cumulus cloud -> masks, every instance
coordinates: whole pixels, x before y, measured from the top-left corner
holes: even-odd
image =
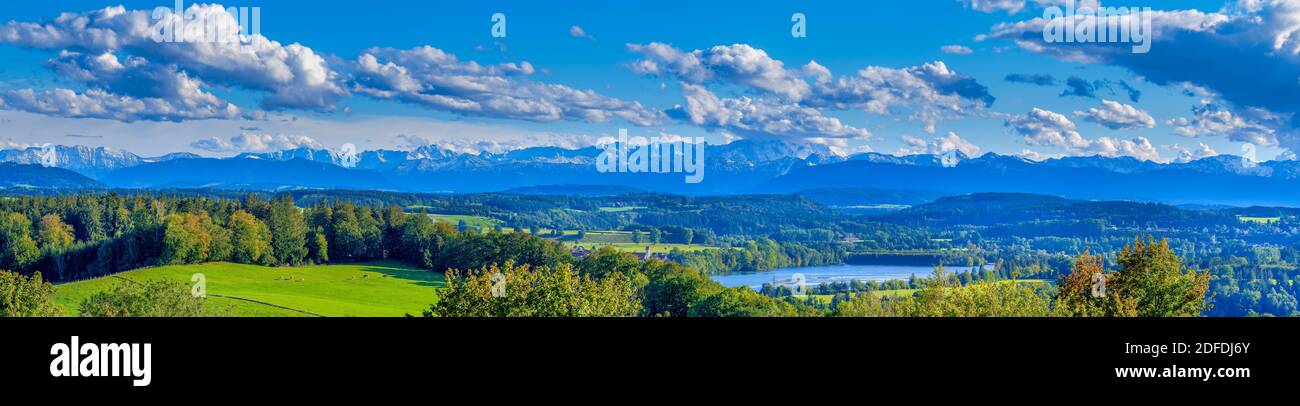
[[[1040,86],[1053,86],[1058,83],[1057,79],[1053,76],[1049,74],[1027,74],[1013,73],[1008,75],[1003,79],[1008,82],[1030,84]]]
[[[1289,117],[1300,111],[1300,83],[1295,72],[1300,71],[1300,2],[1284,0],[1245,0],[1231,3],[1216,12],[1193,10],[1155,11],[1151,13],[1151,48],[1148,54],[1133,54],[1130,44],[1100,43],[1050,44],[1043,41],[1042,31],[1046,22],[1042,18],[995,25],[985,37],[1010,40],[1027,50],[1053,56],[1059,59],[1123,67],[1157,85],[1183,87],[1187,84],[1216,93],[1225,103],[1225,109],[1236,115],[1246,115],[1249,109],[1265,109],[1288,117],[1272,128],[1279,146],[1293,150],[1300,148],[1300,135]]]
[[[298,135],[243,133],[227,139],[212,137],[193,142],[191,146],[201,150],[218,153],[257,152],[267,152],[287,150],[301,148],[320,149],[324,148],[321,143],[310,137]]]
[[[788,103],[773,102],[769,100],[746,97],[732,98],[721,98],[702,86],[688,83],[681,83],[687,104],[670,110],[669,116],[703,127],[731,132],[747,138],[754,138],[790,136],[809,138],[815,137],[857,139],[867,139],[872,135],[868,130],[844,124],[837,118],[823,115],[819,110]]]
[[[878,114],[908,113],[911,119],[922,122],[928,131],[933,132],[935,124],[944,118],[965,115],[974,110],[993,105],[995,99],[985,87],[972,78],[953,71],[942,61],[901,69],[871,66],[861,69],[856,74],[836,77],[825,67],[813,61],[798,69],[787,69],[783,62],[770,57],[765,51],[743,44],[713,47],[707,50],[683,51],[661,43],[651,43],[646,45],[628,44],[629,50],[645,57],[628,65],[637,74],[675,78],[689,84],[702,85],[717,83],[742,86],[792,104],[820,109],[843,110],[856,109]]]
[[[966,46],[960,45],[945,45],[940,48],[941,52],[951,55],[969,55],[975,53],[972,49]]]
[[[1078,132],[1075,124],[1062,114],[1034,107],[1027,115],[1013,116],[1007,119],[1005,125],[1022,138],[1022,142],[1028,145],[1053,148],[1071,155],[1085,156],[1094,155],[1109,157],[1128,156],[1143,160],[1160,161],[1160,154],[1146,137],[1137,137],[1130,139],[1117,139],[1109,137],[1101,137],[1094,139],[1086,139]]]
[[[955,151],[959,152],[968,157],[978,156],[981,150],[981,148],[960,137],[955,132],[949,132],[947,135],[935,137],[929,141],[915,137],[905,135],[900,138],[907,146],[898,150],[895,155],[912,155],[921,154],[942,155]]]
[[[995,98],[989,94],[987,88],[974,79],[951,70],[941,60],[914,67],[899,69],[872,66],[859,70],[856,75],[839,77],[835,80],[817,84],[813,97],[804,103],[812,106],[839,109],[860,109],[867,112],[886,115],[898,112],[911,112],[910,118],[923,123],[927,132],[933,132],[936,124],[946,117],[963,116],[993,104]]]
[[[80,92],[61,88],[39,90],[27,89],[12,90],[0,93],[5,108],[62,117],[111,119],[128,122],[140,120],[153,121],[179,121],[197,119],[230,119],[253,114],[245,114],[236,106],[223,100],[204,90],[204,83],[171,65],[154,64],[141,57],[129,56],[123,61],[112,53],[89,55],[68,51],[61,51],[58,56],[48,62],[47,66],[65,78],[80,82],[89,90]]]
[[[461,61],[454,55],[433,47],[426,46],[407,50],[374,47],[362,53],[355,61],[353,91],[379,99],[397,100],[436,110],[474,116],[518,119],[543,122],[563,120],[578,120],[590,122],[603,122],[618,118],[639,125],[651,125],[660,120],[660,113],[645,108],[638,102],[625,101],[601,95],[591,90],[581,90],[561,85],[538,82],[526,79],[536,71],[529,62],[485,65],[472,61]]]
[[[713,80],[717,80],[747,86],[795,101],[801,100],[809,95],[811,88],[798,72],[786,69],[783,62],[772,58],[764,51],[745,44],[719,45],[706,50],[682,51],[662,43],[651,43],[647,45],[631,44],[626,45],[630,51],[642,54],[645,58],[631,65],[633,71],[640,74],[675,77],[687,83],[700,84]]]
[[[1245,142],[1257,145],[1278,145],[1277,132],[1274,128],[1282,125],[1278,123],[1266,123],[1270,121],[1277,121],[1281,118],[1265,111],[1253,110],[1246,111],[1255,119],[1248,118],[1221,107],[1208,100],[1203,100],[1202,103],[1193,107],[1193,115],[1189,117],[1178,117],[1167,121],[1166,124],[1175,127],[1173,133],[1182,136],[1192,138],[1212,136],[1228,136],[1231,141]]]
[[[99,89],[90,89],[83,92],[78,92],[68,89],[56,88],[43,90],[25,89],[10,90],[0,94],[0,108],[67,118],[87,118],[106,119],[130,122],[140,120],[163,121],[182,121],[192,119],[230,118],[240,118],[239,110],[233,105],[222,102],[217,105],[195,105],[183,100],[171,100],[156,98],[137,98],[112,94]]]
[[[263,107],[273,109],[285,108],[320,110],[332,110],[339,99],[347,94],[340,85],[338,74],[330,69],[323,58],[311,49],[297,43],[285,45],[257,34],[246,37],[246,41],[230,40],[226,41],[164,42],[155,41],[150,11],[130,10],[118,6],[82,13],[64,13],[53,20],[42,22],[24,22],[12,21],[0,26],[0,43],[35,49],[56,49],[76,51],[98,56],[111,54],[120,59],[135,60],[142,64],[165,66],[158,69],[174,69],[202,82],[266,92],[261,101]],[[239,24],[221,5],[194,4],[185,12],[211,24],[229,27]],[[136,80],[161,80],[167,77],[141,75]],[[183,17],[170,13],[159,24]],[[149,86],[155,82],[144,82],[140,86]],[[172,100],[166,100],[172,104],[185,104]],[[155,83],[166,87],[165,80]]]
[[[1082,137],[1077,131],[1076,125],[1065,116],[1051,111],[1038,108],[1034,108],[1025,116],[1013,116],[1004,123],[1022,137],[1022,141],[1029,145],[1040,146],[1067,147],[1076,147],[1085,143]]]
[[[1195,147],[1187,148],[1174,143],[1165,147],[1175,153],[1179,156],[1173,162],[1184,163],[1218,155],[1218,153],[1208,145],[1204,143],[1198,143]]]
[[[1073,115],[1114,130],[1127,129],[1133,129],[1154,128],[1156,121],[1149,113],[1130,105],[1103,99],[1100,107],[1091,108],[1086,111],[1076,111]]]

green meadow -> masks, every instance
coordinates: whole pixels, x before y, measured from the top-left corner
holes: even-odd
[[[872,292],[879,297],[908,297],[912,296],[920,290],[918,289],[894,289],[890,290],[877,290]],[[824,305],[828,305],[832,302],[834,295],[830,294],[808,294],[807,297],[811,300]],[[1050,289],[1054,284],[1051,280],[1043,279],[1020,279],[1015,282],[1022,284],[1042,285]],[[1010,281],[999,281],[995,283],[1010,283]]]
[[[1238,216],[1239,221],[1251,223],[1267,224],[1271,224],[1279,221],[1282,219],[1279,217],[1258,217],[1242,216]]]
[[[168,266],[141,269],[104,277],[57,285],[55,302],[64,308],[65,314],[75,315],[81,302],[96,292],[111,289],[116,283],[132,283],[157,279],[173,279],[193,286],[192,276],[202,274],[206,282],[207,306],[221,315],[240,316],[390,316],[417,315],[437,300],[437,289],[445,285],[444,274],[415,268],[399,262],[382,261],[356,264],[291,267],[269,267],[218,262],[192,265]]]
[[[448,223],[452,225],[459,225],[460,221],[465,221],[468,227],[484,230],[490,230],[503,223],[502,221],[484,216],[464,215],[442,214],[426,214],[435,221],[440,222]]]
[[[646,208],[646,206],[620,206],[616,207],[599,207],[598,210],[602,212],[624,212],[633,211]]]

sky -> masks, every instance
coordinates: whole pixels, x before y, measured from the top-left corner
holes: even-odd
[[[1050,15],[1049,10],[1069,3],[1095,8],[1097,0],[946,0],[843,2],[771,1],[562,1],[558,2],[280,1],[182,4],[203,22],[235,22],[225,7],[259,7],[258,32],[237,41],[158,40],[158,27],[181,16],[154,17],[154,8],[175,8],[169,1],[87,2],[20,2],[7,5],[0,21],[0,141],[0,149],[47,144],[106,146],[148,156],[182,151],[217,156],[303,147],[338,149],[347,142],[361,149],[408,149],[431,144],[467,152],[551,145],[575,148],[601,142],[626,127],[631,135],[703,137],[716,144],[742,139],[777,139],[823,145],[837,153],[995,153],[1036,159],[1097,155],[1169,162],[1253,151],[1258,160],[1292,159],[1300,141],[1293,118],[1300,109],[1300,0],[1102,1],[1105,7],[1150,7],[1150,51],[1135,54],[1132,43],[1047,42],[1042,34],[1048,22],[1082,19],[1084,14]]]

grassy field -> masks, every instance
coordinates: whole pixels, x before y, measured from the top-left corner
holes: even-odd
[[[599,207],[598,210],[602,212],[623,212],[632,211],[640,209],[645,209],[645,206],[620,206],[618,207]]]
[[[416,269],[398,262],[372,262],[359,264],[294,267],[267,267],[228,263],[213,263],[140,269],[110,276],[58,285],[55,300],[69,314],[75,314],[79,303],[94,293],[109,289],[117,283],[165,278],[181,281],[189,285],[193,274],[202,273],[206,279],[209,307],[223,314],[239,316],[402,316],[408,313],[418,315],[436,300],[436,290],[445,284],[442,273]]]
[[[426,214],[435,221],[440,222],[448,223],[455,226],[459,224],[462,220],[466,222],[469,227],[480,229],[482,231],[488,231],[501,224],[502,221],[488,217],[468,215],[436,214]]]
[[[914,295],[920,289],[896,289],[894,290],[878,290],[873,292],[879,297],[909,297]],[[829,305],[832,301],[834,295],[824,294],[826,295],[819,295],[809,294],[809,298],[821,304]],[[1050,280],[1044,279],[1021,279],[1016,281],[1021,284],[1042,284],[1050,286],[1053,284]],[[996,283],[1007,283],[1011,281],[1000,281]]]
[[[632,233],[628,231],[602,230],[593,230],[584,232],[584,237],[581,242],[585,244],[594,243],[632,243]]]
[[[1280,221],[1280,217],[1258,217],[1238,216],[1238,219],[1243,222],[1256,223],[1265,224],[1269,224]]]

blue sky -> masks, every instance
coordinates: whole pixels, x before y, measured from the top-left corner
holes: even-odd
[[[1160,32],[1149,55],[1118,55],[1115,46],[1033,45],[1034,32],[996,29],[997,24],[1023,22],[1043,15],[1043,7],[1069,0],[931,0],[911,2],[682,1],[630,2],[234,1],[223,6],[261,7],[261,35],[275,43],[248,57],[214,58],[244,48],[191,50],[192,44],[131,43],[121,15],[94,11],[121,4],[126,12],[173,6],[168,2],[22,2],[8,5],[0,27],[0,71],[0,147],[20,147],[47,143],[109,146],[148,155],[179,151],[218,155],[300,146],[336,148],[346,141],[365,149],[437,144],[470,151],[540,145],[584,146],[627,127],[633,135],[707,136],[712,142],[765,138],[824,144],[838,152],[939,153],[954,150],[1044,157],[1095,154],[1167,161],[1239,153],[1247,141],[1258,145],[1260,160],[1291,156],[1294,105],[1258,92],[1288,97],[1299,79],[1294,48],[1276,41],[1296,2],[1161,1],[1156,25]],[[1236,49],[1251,54],[1220,60],[1224,65],[1259,60],[1281,79],[1251,75],[1252,66],[1239,66],[1229,79],[1220,71],[1179,68],[1179,64],[1218,59],[1186,50]],[[54,19],[64,12],[81,14],[122,40],[111,44]],[[492,38],[493,12],[506,15],[506,38]],[[793,13],[806,15],[806,37],[791,36]],[[1072,79],[1095,88],[1090,95],[1065,95]],[[1009,82],[1011,74],[1036,75],[1051,84]],[[806,67],[811,60],[832,73],[824,83]],[[303,50],[286,51],[294,43],[319,62],[294,67]],[[708,62],[697,69],[673,69],[673,64],[690,59]],[[1216,24],[1207,30],[1186,28],[1195,19]],[[329,78],[307,85],[304,78],[323,70]],[[1103,6],[1148,5],[1142,2],[1104,1]],[[175,85],[177,77],[193,81],[198,90]],[[127,68],[99,65],[106,55]],[[874,69],[870,80],[854,82],[864,69]],[[362,66],[366,56],[374,59],[373,71]],[[651,54],[652,43],[671,54]]]

